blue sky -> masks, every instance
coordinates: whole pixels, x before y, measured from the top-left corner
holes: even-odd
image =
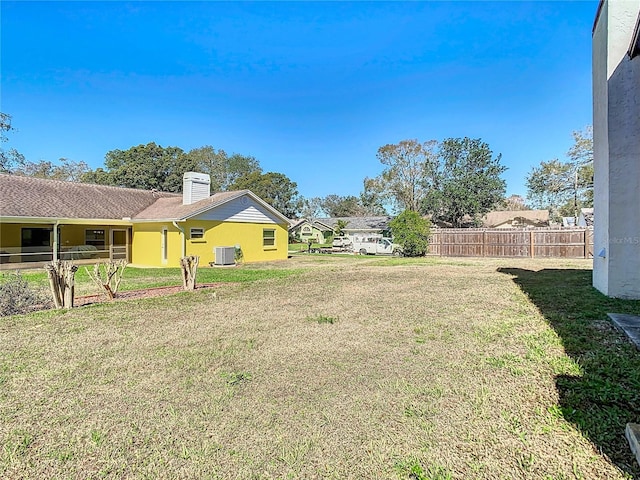
[[[506,166],[507,193],[526,194],[525,175],[542,160],[563,157],[572,144],[571,132],[591,124],[591,30],[598,1],[542,2],[17,2],[1,1],[1,111],[14,117],[9,144],[33,161],[66,158],[86,162],[93,168],[102,166],[106,152],[151,142],[188,149],[205,146],[257,157],[265,171],[281,172],[297,183],[302,196],[359,195],[364,177],[378,175],[383,168],[376,158],[378,147],[405,139],[483,138]]]

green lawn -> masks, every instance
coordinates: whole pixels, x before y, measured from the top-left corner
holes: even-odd
[[[308,243],[294,243],[288,245],[288,252],[307,252],[309,248]],[[313,243],[310,248],[332,248],[332,243],[327,244]]]
[[[198,274],[199,282],[227,282],[219,288],[150,299],[97,304],[62,312],[49,311],[0,319],[0,478],[271,478],[528,479],[619,479],[640,477],[640,471],[623,437],[626,422],[640,422],[640,353],[606,320],[606,311],[640,314],[640,302],[607,299],[591,287],[589,261],[349,257],[297,256],[285,262],[231,269],[201,269]],[[147,286],[158,282],[179,283],[179,271],[129,269],[122,286]],[[29,278],[43,283],[44,276]]]
[[[199,267],[197,273],[197,283],[216,283],[220,282],[229,283],[242,283],[271,278],[281,278],[300,273],[300,269],[283,267],[273,268],[271,264],[253,264],[234,267]],[[128,266],[125,269],[119,291],[135,290],[156,287],[182,285],[181,268],[137,268]],[[88,275],[84,266],[80,266],[75,277],[76,295],[88,295],[102,293],[101,289],[92,282]],[[18,273],[31,284],[42,289],[48,289],[48,279],[45,271],[39,269],[20,272]],[[16,273],[7,271],[0,274],[0,284]]]

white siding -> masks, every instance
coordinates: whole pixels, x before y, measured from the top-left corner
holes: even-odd
[[[196,172],[186,172],[183,176],[183,205],[189,205],[195,203],[200,200],[210,197],[210,175]]]
[[[192,218],[199,220],[204,220],[223,221],[245,223],[253,223],[272,224],[283,223],[282,219],[272,213],[262,205],[245,195],[198,215]]]

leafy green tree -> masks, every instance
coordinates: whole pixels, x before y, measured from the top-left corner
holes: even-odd
[[[583,131],[573,131],[572,135],[574,139],[574,144],[567,153],[567,157],[571,160],[570,161],[579,165],[587,165],[593,163],[593,130],[592,126],[586,126]]]
[[[594,167],[593,162],[593,130],[592,126],[588,126],[582,131],[575,131],[571,133],[574,139],[574,144],[567,153],[570,162],[575,166],[577,181],[575,184],[577,192],[574,195],[574,200],[576,215],[577,217],[580,208],[585,207],[589,208],[593,206]]]
[[[388,214],[384,205],[384,189],[381,184],[379,179],[374,179],[365,177],[363,184],[363,190],[360,194],[359,201],[362,210],[360,214],[363,216],[383,216]]]
[[[6,151],[4,147],[0,146],[0,173],[14,173],[14,170],[25,164],[25,157],[15,149],[11,148]],[[8,138],[7,133],[14,130],[11,123],[12,117],[8,114],[0,112],[0,145],[8,142]]]
[[[30,162],[25,160],[13,173],[20,175],[29,176],[39,178],[68,181],[80,181],[84,174],[90,171],[89,166],[83,161],[73,161],[62,157],[57,165],[49,161],[41,160],[38,162]]]
[[[262,169],[257,159],[251,156],[246,156],[235,153],[229,156],[224,150],[216,150],[210,146],[205,146],[189,151],[186,155],[187,165],[190,169],[184,171],[194,171],[209,174],[211,179],[211,188],[213,192],[218,191],[226,191],[236,180],[245,175],[255,172],[261,173]]]
[[[145,145],[138,145],[125,150],[118,149],[107,152],[105,159],[105,169],[99,169],[82,176],[82,181],[124,187],[145,189],[149,190],[154,189],[162,191],[178,193],[182,191],[182,173],[190,170],[190,165],[184,151],[178,147],[163,147],[152,142]]]
[[[578,217],[580,208],[593,206],[593,148],[592,127],[587,127],[582,131],[573,131],[574,144],[567,153],[568,161],[563,161],[556,159],[549,161],[542,161],[537,167],[533,167],[526,179],[527,197],[533,206],[549,210],[552,219],[559,221],[562,216],[569,216]]]
[[[320,215],[322,211],[321,202],[321,197],[301,198],[300,203],[301,206],[300,211],[300,215],[305,218],[311,222]]]
[[[336,223],[334,229],[335,235],[338,236],[343,236],[344,234],[344,229],[347,227],[348,223],[347,221],[338,219]]]
[[[228,155],[222,150],[216,150],[210,146],[200,147],[185,153],[180,147],[163,147],[153,142],[144,145],[133,146],[127,150],[112,150],[105,155],[105,167],[90,171],[83,175],[81,180],[85,182],[145,189],[157,189],[163,191],[180,193],[182,189],[184,173],[190,171],[205,173],[210,175],[212,192],[228,190],[231,184],[244,175],[262,171],[258,161],[253,157],[236,154]]]
[[[230,190],[239,190],[246,189],[250,190],[281,213],[290,218],[295,218],[299,215],[302,205],[302,200],[298,193],[297,184],[281,173],[269,172],[263,174],[259,172],[252,172],[239,178],[231,184]]]
[[[402,246],[404,255],[412,257],[426,255],[428,248],[428,239],[430,231],[430,222],[421,216],[418,212],[410,210],[406,210],[390,222],[389,226],[392,232],[394,242]]]
[[[575,174],[571,164],[562,162],[556,159],[547,162],[542,161],[538,167],[534,167],[530,173],[526,176],[527,196],[533,205],[539,208],[548,209],[552,219],[558,221],[562,215],[560,210],[562,206],[568,202],[575,191],[573,187],[575,178]]]
[[[464,138],[446,138],[440,145],[437,164],[424,179],[423,186],[428,192],[422,202],[421,212],[432,215],[432,219],[448,222],[458,227],[462,226],[467,216],[477,222],[480,217],[502,201],[505,195],[506,183],[500,176],[507,168],[500,163],[501,155],[494,156],[488,144],[479,139]]]
[[[321,208],[329,217],[340,217],[357,216],[361,215],[363,209],[360,203],[360,198],[353,196],[343,196],[332,194],[321,199]]]
[[[526,202],[525,198],[520,195],[512,194],[504,199],[500,204],[495,207],[496,210],[507,211],[521,211],[530,209]]]
[[[408,209],[418,211],[422,205],[429,191],[430,186],[424,181],[430,174],[437,164],[435,149],[437,142],[433,140],[423,143],[415,140],[404,140],[396,144],[388,144],[378,149],[377,158],[385,167],[382,173],[371,186],[376,186],[384,198],[392,202],[398,210]]]

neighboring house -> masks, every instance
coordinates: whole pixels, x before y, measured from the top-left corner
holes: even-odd
[[[639,219],[640,201],[640,0],[627,1],[600,1],[595,20],[592,39],[594,176],[594,209],[597,213],[597,220],[594,224],[594,246],[593,285],[604,294],[613,297],[640,299],[640,223]]]
[[[578,220],[578,227],[594,227],[594,208],[582,208]]]
[[[495,211],[489,212],[482,218],[484,228],[513,228],[542,227],[549,226],[549,214],[548,210],[519,210],[517,211]]]
[[[364,239],[379,238],[385,236],[390,236],[390,232],[389,223],[393,217],[387,216],[379,216],[375,217],[336,217],[319,219],[318,221],[331,227],[335,231],[339,220],[347,224],[342,230],[345,236],[349,237],[352,242],[365,241]]]
[[[293,222],[289,228],[289,236],[300,242],[307,242],[311,240],[312,242],[321,244],[328,243],[332,239],[334,232],[332,227],[318,220],[314,220],[311,222],[307,219],[302,218]]]
[[[593,208],[581,208],[581,210],[578,218],[572,217],[562,217],[562,227],[593,227]]]
[[[215,261],[216,247],[240,247],[245,262],[287,259],[287,218],[248,190],[210,194],[209,175],[190,172],[185,174],[183,195],[108,186],[57,181],[12,175],[0,174],[0,264],[19,264],[64,259],[121,258],[140,266],[178,266],[180,257],[198,254],[202,265]]]

